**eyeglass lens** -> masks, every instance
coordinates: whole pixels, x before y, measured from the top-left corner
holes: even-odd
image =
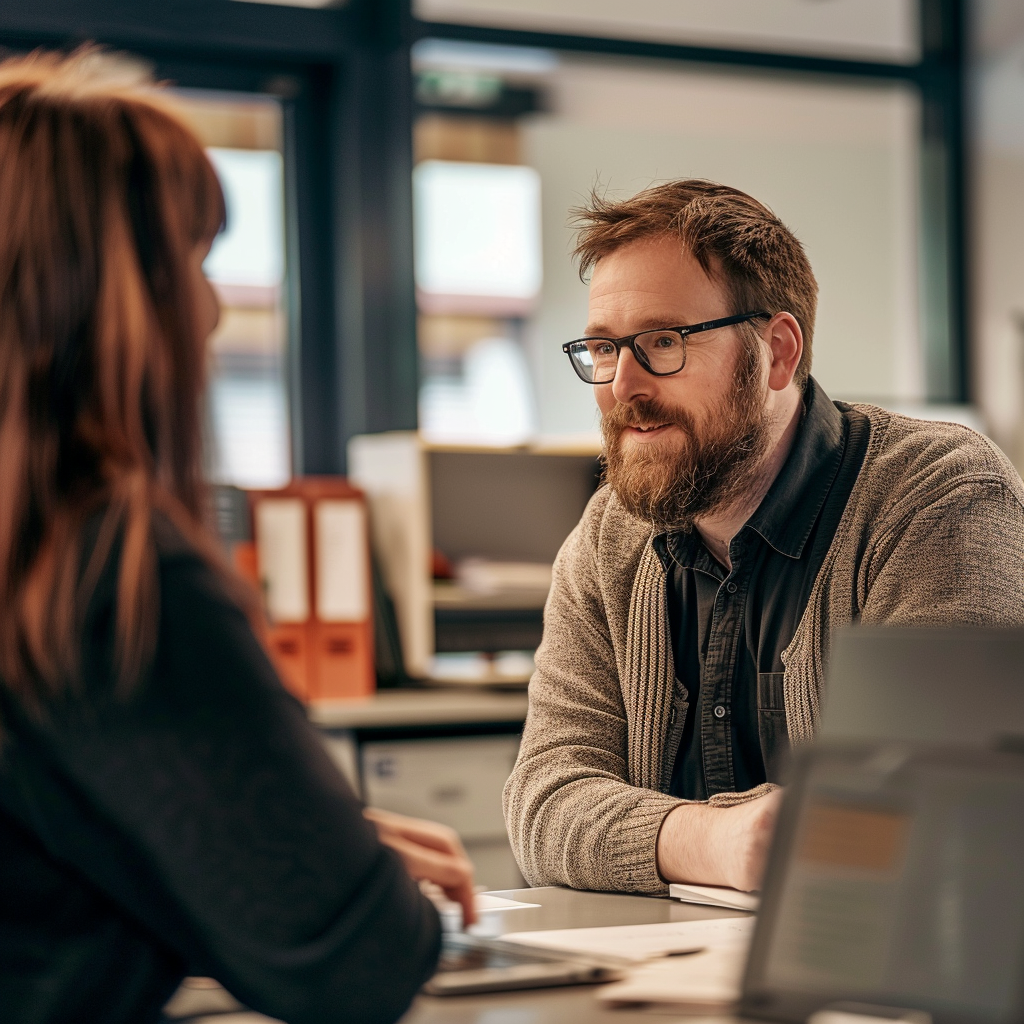
[[[635,346],[652,371],[659,374],[669,374],[679,371],[685,364],[685,338],[680,332],[662,330],[642,333],[635,338]],[[599,383],[610,382],[614,377],[620,348],[610,341],[601,339],[590,339],[572,348],[574,362],[585,379]]]

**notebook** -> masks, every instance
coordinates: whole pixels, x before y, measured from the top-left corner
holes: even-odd
[[[760,898],[758,893],[744,892],[729,887],[696,885],[688,883],[672,883],[669,888],[670,897],[682,902],[736,910],[756,912],[759,906]]]

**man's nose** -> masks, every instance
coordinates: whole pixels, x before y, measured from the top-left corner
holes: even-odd
[[[619,354],[612,384],[612,393],[618,403],[628,404],[638,399],[647,399],[652,397],[652,388],[655,378],[642,367],[632,352],[623,346]]]

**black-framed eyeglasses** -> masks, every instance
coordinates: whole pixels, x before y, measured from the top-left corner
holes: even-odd
[[[746,322],[760,318],[770,318],[771,314],[763,311],[757,311],[717,319],[697,324],[643,331],[623,338],[607,338],[587,337],[566,343],[562,346],[579,378],[589,384],[603,384],[613,382],[620,352],[623,346],[631,351],[639,364],[648,372],[656,376],[668,376],[682,371],[686,360],[686,343],[689,335]]]

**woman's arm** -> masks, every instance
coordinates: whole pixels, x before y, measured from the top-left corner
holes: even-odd
[[[85,695],[64,705],[40,735],[61,773],[90,808],[75,835],[56,827],[48,841],[144,928],[179,953],[193,973],[213,976],[250,1007],[294,1024],[349,1020],[389,1022],[397,1019],[434,968],[439,948],[438,916],[392,850],[382,845],[359,803],[326,754],[300,705],[284,691],[243,615],[225,598],[212,571],[190,554],[161,561],[161,621],[156,659],[148,678],[124,699],[109,684],[112,602],[98,594],[89,617],[83,667]]]

